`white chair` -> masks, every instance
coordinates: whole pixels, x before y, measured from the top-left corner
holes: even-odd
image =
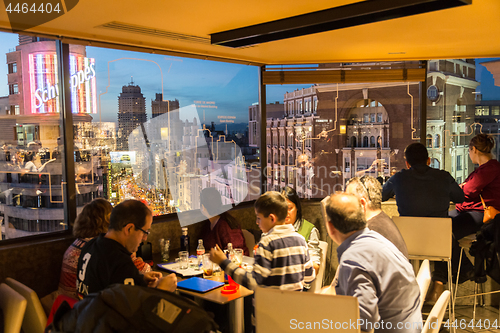
[[[319,269],[315,279],[311,284],[310,289],[309,291],[312,292],[316,293],[320,291],[323,286],[323,279],[325,270],[326,260],[326,256],[328,248],[328,243],[323,241],[319,241],[319,246],[321,250],[321,260]]]
[[[421,333],[438,333],[440,329],[446,309],[447,305],[449,302],[450,295],[450,291],[447,290],[442,293],[437,301],[433,307],[425,323]]]
[[[312,327],[309,331],[318,331],[327,328],[323,325],[328,325],[328,330],[336,330],[355,333],[360,331],[359,325],[344,325],[344,327],[334,327],[339,324],[352,322],[357,323],[359,316],[359,307],[357,297],[317,294],[307,292],[287,291],[271,288],[266,288],[258,287],[255,292],[255,300],[256,332],[261,333],[274,332],[272,333],[293,332],[305,329],[308,322]]]
[[[450,291],[449,297],[452,305],[449,310],[450,321],[454,321],[454,303],[452,289],[452,271],[451,264],[452,242],[452,218],[413,217],[409,217],[393,216],[392,218],[399,230],[407,246],[410,260],[423,260],[427,259],[433,261],[446,261],[448,265],[448,287]]]
[[[430,264],[428,259],[425,259],[422,263],[416,277],[417,282],[419,286],[420,292],[420,308],[422,309],[428,289],[431,282],[431,279]]]
[[[13,289],[24,297],[27,301],[27,305],[22,326],[23,332],[38,333],[43,333],[47,322],[47,317],[38,296],[35,291],[23,284],[11,278],[7,278],[5,282]]]
[[[4,283],[0,283],[0,309],[2,310],[4,319],[4,333],[18,333],[20,332],[27,303],[26,299],[13,289]]]
[[[245,243],[249,251],[249,255],[250,257],[254,257],[254,253],[253,249],[256,243],[255,240],[255,236],[249,231],[245,229],[242,229],[242,233],[245,240]]]

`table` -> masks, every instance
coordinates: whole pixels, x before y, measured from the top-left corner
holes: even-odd
[[[193,296],[198,304],[202,301],[206,301],[223,305],[228,303],[229,307],[230,327],[232,332],[239,333],[244,332],[244,305],[243,298],[252,295],[253,291],[241,286],[235,294],[221,294],[222,286],[220,287],[205,293],[200,293],[181,289],[177,289],[177,293]],[[159,270],[164,275],[171,274],[163,270]],[[177,275],[179,281],[185,279],[184,277]]]

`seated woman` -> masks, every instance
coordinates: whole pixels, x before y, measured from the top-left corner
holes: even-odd
[[[214,188],[210,187],[202,190],[200,197],[200,209],[203,215],[208,218],[208,222],[204,227],[201,233],[205,249],[208,252],[217,245],[222,249],[227,249],[227,244],[232,243],[233,249],[239,248],[243,249],[244,255],[249,256],[249,250],[246,246],[245,240],[240,227],[231,215],[223,211],[220,193]]]
[[[308,246],[309,253],[315,269],[316,273],[318,272],[321,261],[321,250],[319,246],[320,235],[318,230],[314,225],[303,218],[300,199],[297,193],[294,189],[287,186],[282,190],[281,194],[287,199],[288,207],[288,214],[286,219],[286,223],[293,224],[295,231],[302,235],[305,239]]]
[[[450,212],[449,215],[452,219],[453,242],[452,247],[452,270],[454,275],[456,275],[460,256],[460,248],[457,241],[466,236],[477,232],[483,224],[484,209],[481,200],[480,195],[484,200],[486,205],[500,210],[500,162],[492,158],[491,152],[494,146],[494,140],[491,135],[483,134],[479,134],[472,138],[469,144],[469,156],[473,164],[480,165],[467,178],[464,183],[460,184],[464,192],[465,198],[464,202],[456,205],[456,209]],[[436,262],[433,276],[434,284],[434,289],[430,297],[430,301],[434,302],[439,296],[444,289],[443,285],[447,280],[447,265],[443,262]],[[459,283],[462,283],[473,278],[473,266],[467,256],[463,255],[460,271]]]
[[[81,250],[88,241],[102,233],[107,232],[109,225],[109,219],[111,214],[112,208],[111,204],[106,199],[98,198],[85,205],[82,211],[76,218],[73,229],[73,235],[77,238],[66,251],[63,257],[60,279],[58,290],[58,294],[63,294],[72,298],[77,299],[76,277],[78,260],[80,256]],[[142,274],[151,270],[151,268],[149,264],[143,262],[141,258],[137,258],[133,252],[131,259]]]

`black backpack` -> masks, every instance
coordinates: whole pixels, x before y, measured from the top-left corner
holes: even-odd
[[[90,294],[75,304],[73,310],[64,301],[55,314],[53,322],[45,331],[53,333],[58,332],[74,333],[141,332],[153,333],[158,332],[208,332],[215,331],[219,327],[212,318],[198,305],[194,302],[177,294],[157,289],[146,287],[116,284],[98,293]]]

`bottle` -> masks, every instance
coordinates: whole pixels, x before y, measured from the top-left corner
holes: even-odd
[[[228,243],[227,246],[227,255],[228,259],[232,262],[234,262],[235,254],[233,248],[232,243]]]
[[[198,263],[198,268],[199,270],[201,266],[202,268],[203,262],[203,256],[205,253],[205,249],[203,245],[203,240],[199,238],[197,250],[196,251]]]
[[[180,247],[181,251],[188,251],[189,253],[190,247],[189,242],[188,229],[187,227],[183,227],[182,230],[182,234],[180,238]]]

